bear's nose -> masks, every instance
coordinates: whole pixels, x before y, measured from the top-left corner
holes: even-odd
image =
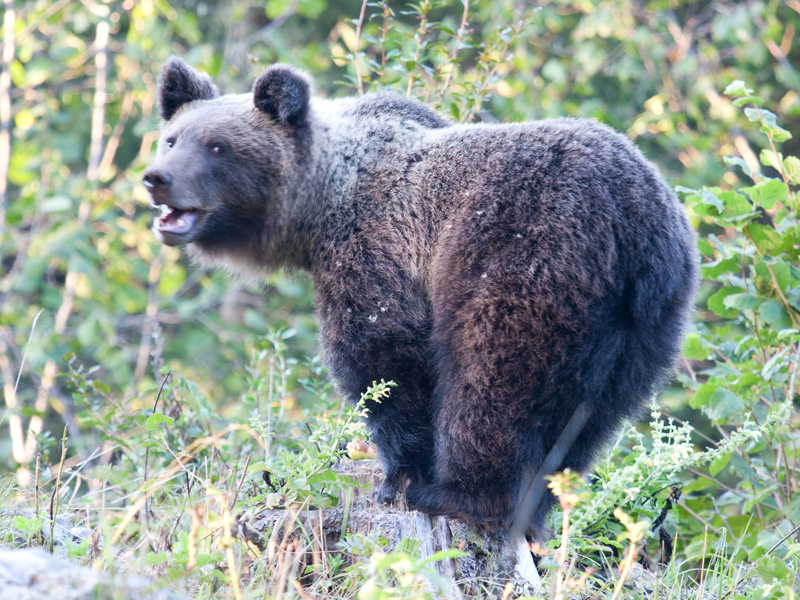
[[[143,182],[146,187],[152,190],[167,188],[172,184],[172,178],[169,174],[156,169],[151,169],[146,172],[143,178]]]

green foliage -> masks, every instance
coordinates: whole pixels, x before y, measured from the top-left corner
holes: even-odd
[[[437,562],[465,556],[466,553],[453,549],[439,551],[424,559],[419,557],[420,542],[406,538],[399,541],[393,551],[385,550],[386,540],[371,532],[369,536],[359,533],[345,535],[339,545],[347,554],[361,559],[347,568],[340,584],[340,590],[344,590],[355,584],[357,592],[354,596],[360,600],[389,600],[395,598],[405,598],[416,600],[425,600],[450,593],[451,582],[437,573],[433,566]]]
[[[85,514],[91,534],[64,544],[76,561],[115,566],[117,548],[191,597],[289,595],[286,565],[233,537],[235,515],[251,517],[268,508],[333,507],[347,481],[331,469],[348,439],[365,436],[357,414],[340,406],[316,354],[310,281],[299,275],[273,274],[264,288],[198,270],[177,251],[154,241],[141,176],[156,139],[155,76],[173,52],[212,74],[225,92],[246,92],[262,66],[281,60],[311,71],[319,94],[334,96],[387,88],[429,102],[455,121],[514,120],[566,115],[594,117],[626,132],[676,185],[698,230],[703,279],[698,316],[687,340],[678,386],[666,393],[648,428],[630,428],[600,462],[570,511],[569,556],[558,577],[563,584],[611,595],[616,582],[610,572],[638,544],[656,569],[664,534],[676,542],[672,561],[657,574],[666,597],[784,598],[797,589],[799,503],[797,370],[800,363],[800,287],[798,210],[800,89],[800,14],[793,1],[554,0],[533,8],[516,2],[428,0],[405,4],[382,0],[363,3],[349,0],[270,1],[259,7],[241,2],[10,2],[13,59],[7,63],[10,143],[0,149],[10,159],[0,210],[0,370],[5,411],[0,415],[0,470],[15,472],[15,481],[0,479],[0,543],[21,546],[42,544],[61,458],[56,439],[69,424],[68,456],[58,491],[59,515]],[[410,542],[390,552],[376,539],[350,537],[343,549],[366,560],[350,566],[333,554],[317,567],[319,597],[420,597],[443,588]],[[637,544],[613,509],[621,509],[634,522],[658,523]]]
[[[267,472],[266,481],[272,491],[264,496],[254,496],[249,503],[255,506],[257,510],[288,507],[318,509],[337,507],[339,495],[337,491],[350,485],[350,479],[331,469],[341,458],[347,455],[347,443],[355,437],[369,437],[363,421],[359,421],[358,417],[368,418],[367,402],[378,402],[388,397],[395,383],[380,381],[365,391],[355,409],[347,408],[343,405],[336,416],[327,415],[325,419],[314,419],[315,428],[308,426],[308,437],[295,439],[295,445],[281,448],[274,453],[270,453],[268,444],[265,462],[250,465],[250,472]],[[258,414],[250,418],[251,427],[264,439],[268,439],[274,435],[269,426]]]
[[[795,505],[799,490],[796,475],[799,415],[796,382],[800,341],[799,323],[800,275],[798,260],[797,182],[790,176],[798,158],[778,153],[778,144],[790,140],[791,134],[777,123],[775,114],[763,108],[763,101],[739,80],[729,85],[726,91],[744,111],[746,118],[765,136],[760,160],[765,170],[743,169],[752,182],[750,186],[724,191],[714,187],[682,191],[688,204],[713,230],[701,244],[709,313],[696,325],[697,334],[690,339],[694,359],[701,361],[697,371],[691,371],[685,381],[695,392],[690,406],[701,411],[722,438],[728,438],[736,428],[756,426],[761,435],[711,463],[706,481],[692,486],[698,497],[716,495],[713,489],[724,485],[725,515],[710,520],[709,526],[728,529],[728,535],[741,543],[740,554],[756,560],[772,547],[771,540],[788,533],[798,523]],[[774,549],[779,556],[786,555],[786,548]]]

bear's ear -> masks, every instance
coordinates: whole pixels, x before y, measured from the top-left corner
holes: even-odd
[[[220,93],[207,74],[201,73],[192,68],[181,59],[173,56],[167,60],[163,67],[158,80],[158,95],[160,114],[161,118],[166,121],[170,120],[181,106],[195,100],[204,100],[216,98]]]
[[[256,108],[283,123],[298,125],[304,120],[308,110],[311,92],[311,84],[309,79],[303,72],[286,65],[277,64],[269,67],[256,79],[253,90],[253,100]]]

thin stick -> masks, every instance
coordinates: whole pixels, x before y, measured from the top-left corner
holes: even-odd
[[[455,63],[465,30],[468,23],[467,21],[469,8],[469,0],[462,0],[464,5],[464,9],[460,26],[457,36],[455,47],[454,47],[450,57],[450,68],[441,91],[440,103],[444,101],[447,90],[449,87],[456,67]]]
[[[380,80],[381,84],[385,84],[386,60],[386,43],[388,27],[388,19],[391,13],[388,4],[389,0],[385,0],[382,4],[383,17],[381,43],[380,47],[381,49],[381,63]]]
[[[368,0],[363,0],[361,7],[359,19],[357,24],[355,44],[354,47],[354,58],[357,81],[357,86],[359,95],[363,95],[364,91],[359,59],[359,48],[363,23],[365,16],[365,12]]]
[[[618,598],[634,562],[637,552],[636,544],[632,542],[629,547],[629,549],[623,563],[623,569],[621,573],[611,600],[615,600]]]
[[[109,22],[103,18],[97,25],[95,43],[95,66],[96,70],[95,79],[95,90],[92,115],[91,135],[89,165],[87,174],[89,181],[95,181],[99,179],[103,148],[103,132],[105,120],[105,107],[107,100],[108,57],[108,47],[110,28]]]
[[[38,520],[40,516],[39,511],[39,495],[40,473],[40,456],[37,452],[34,483],[35,509],[36,519]],[[43,546],[42,532],[41,528],[37,527],[37,542],[39,546]]]
[[[226,559],[235,600],[241,600],[242,596],[239,582],[240,574],[235,558],[234,549],[234,537],[232,533],[232,529],[233,519],[224,502],[224,495],[219,498],[222,510],[223,530],[221,542],[225,548]]]
[[[33,338],[38,320],[44,309],[40,309],[33,321],[31,328],[31,333],[20,361],[20,365],[13,389],[10,394],[6,398],[6,405],[9,411],[9,433],[12,440],[12,453],[16,461],[22,464],[29,462],[30,455],[28,449],[31,439],[35,447],[35,437],[27,439],[23,432],[21,416],[16,412],[17,402],[17,392],[21,376],[29,348],[32,337]],[[30,422],[29,427],[29,431],[38,431],[41,426],[41,417],[37,416],[32,416]]]
[[[564,589],[566,582],[566,561],[568,549],[569,523],[571,508],[567,506],[562,502],[562,526],[560,547],[556,555],[558,566],[556,581],[556,600],[562,600],[564,597]]]
[[[243,484],[251,458],[251,455],[248,455],[243,471],[232,501],[229,508],[233,510],[237,500],[238,496]]]
[[[534,477],[520,503],[512,524],[510,537],[512,541],[521,539],[529,525],[546,491],[546,483],[544,477],[554,472],[558,469],[591,415],[592,411],[587,403],[583,402],[578,406],[567,424]]]
[[[49,552],[53,554],[55,521],[58,513],[59,503],[59,494],[61,479],[66,453],[67,427],[65,425],[61,442],[62,446],[62,450],[56,482],[50,504],[50,529]]]
[[[125,127],[134,107],[134,96],[132,90],[128,90],[124,95],[120,112],[119,118],[107,143],[98,166],[98,174],[104,173],[112,166],[115,156],[120,144],[122,135]]]
[[[415,70],[419,60],[424,38],[427,33],[427,15],[430,10],[430,8],[428,0],[423,0],[420,4],[420,9],[419,13],[420,17],[420,24],[417,33],[416,47],[413,61]],[[407,90],[406,97],[411,97],[415,80],[413,70],[409,74],[409,80]]]
[[[168,372],[164,377],[159,388],[153,407],[151,411],[151,416],[156,412],[159,401],[164,388],[171,374],[171,368]],[[147,482],[148,469],[149,445],[146,449],[143,478],[143,483]],[[149,442],[152,436],[152,432],[151,431],[148,435],[148,440]]]

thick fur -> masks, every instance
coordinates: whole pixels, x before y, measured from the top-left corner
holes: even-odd
[[[218,89],[213,83],[208,75],[199,73],[190,67],[183,61],[173,56],[165,63],[158,81],[158,87],[160,91],[159,102],[160,116],[162,120],[169,121],[180,107],[191,101],[213,99],[219,95]]]
[[[491,527],[507,526],[515,513],[521,485],[540,466],[578,404],[588,402],[593,414],[561,466],[586,471],[598,447],[670,377],[692,307],[697,278],[696,239],[677,199],[652,166],[625,137],[594,121],[570,119],[500,125],[453,125],[417,102],[386,94],[331,101],[312,98],[306,77],[286,67],[272,67],[274,81],[256,81],[255,93],[189,102],[163,123],[159,154],[151,170],[170,175],[173,184],[153,200],[201,210],[203,216],[188,239],[191,253],[205,263],[247,273],[264,273],[283,264],[313,273],[322,347],[333,378],[346,398],[353,402],[376,379],[397,381],[390,399],[370,406],[369,424],[387,475],[380,498],[390,501],[406,482],[408,503],[429,513],[456,516]],[[174,109],[174,100],[188,92],[169,88],[175,81],[191,90],[199,84],[166,75],[161,75],[160,99]],[[534,536],[542,529],[546,505],[530,525]],[[212,143],[223,143],[230,150],[219,156],[206,150]]]

